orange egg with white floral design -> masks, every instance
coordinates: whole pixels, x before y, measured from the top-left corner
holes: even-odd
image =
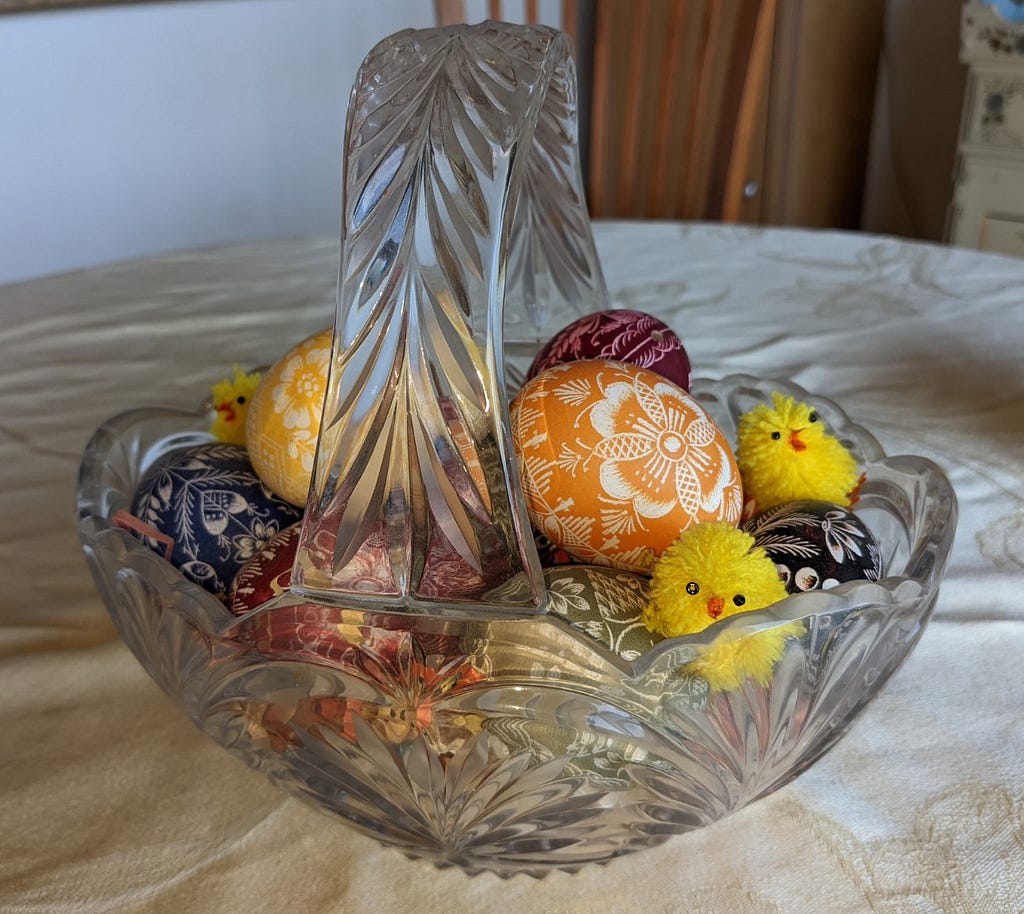
[[[296,505],[305,506],[313,468],[328,375],[333,330],[326,329],[306,339],[293,348],[268,370],[253,395],[247,416],[246,443],[253,466],[264,485],[280,497]]]
[[[522,388],[511,405],[512,433],[530,519],[536,528],[578,561],[644,572],[649,571],[655,559],[691,524],[708,521],[740,522],[743,499],[738,467],[727,439],[701,405],[684,390],[650,370],[607,360],[585,360],[558,365],[537,375]]]

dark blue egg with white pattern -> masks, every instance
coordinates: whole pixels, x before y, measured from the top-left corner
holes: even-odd
[[[164,546],[155,536],[147,535],[147,528],[174,542],[169,560],[183,575],[225,601],[239,568],[260,551],[274,535],[302,518],[302,510],[266,489],[255,472],[244,447],[213,443],[181,449],[165,456],[146,472],[135,494],[131,511],[138,523],[132,525],[135,532],[154,549],[163,553]]]
[[[880,549],[873,535],[856,514],[841,506],[823,501],[803,500],[779,505],[764,511],[742,525],[743,529],[752,535],[756,545],[763,548],[776,565],[789,593],[820,589],[826,590],[851,580],[879,581],[883,573]]]

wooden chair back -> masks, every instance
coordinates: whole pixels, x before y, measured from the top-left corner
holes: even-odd
[[[467,17],[466,0],[435,0],[435,11],[438,24],[442,26],[464,23]],[[561,28],[573,37],[575,33],[577,8],[576,0],[561,0]],[[522,24],[535,24],[540,23],[539,0],[524,0]],[[503,20],[507,12],[505,4],[500,0],[486,0],[486,19]]]

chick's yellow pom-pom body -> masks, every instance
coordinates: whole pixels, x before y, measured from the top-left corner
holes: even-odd
[[[259,372],[246,372],[235,365],[233,377],[225,378],[212,386],[212,403],[215,414],[210,431],[218,441],[229,444],[245,445],[248,407],[262,377]]]
[[[726,691],[739,689],[746,680],[752,680],[763,687],[769,684],[776,666],[783,655],[788,639],[799,637],[804,628],[799,622],[795,622],[752,634],[733,632],[725,633],[716,640],[708,651],[687,665],[683,671],[687,674],[698,676],[704,679],[712,691]]]
[[[697,524],[684,532],[663,554],[655,565],[651,581],[649,603],[644,616],[648,628],[666,637],[672,637],[699,632],[717,620],[742,612],[761,608],[786,597],[786,589],[773,562],[762,548],[756,546],[751,534],[726,523]]]
[[[814,408],[775,391],[772,395],[772,407],[762,403],[739,418],[737,458],[746,498],[753,501],[757,512],[785,503],[806,499],[821,500],[848,507],[859,483],[859,470],[855,459],[842,443],[828,433]]]
[[[695,525],[687,530],[659,558],[653,570],[649,601],[642,619],[650,630],[666,637],[673,637],[700,632],[716,621],[741,613],[763,608],[785,598],[787,593],[773,562],[748,533],[725,523]],[[736,689],[748,678],[766,686],[785,648],[786,639],[799,635],[803,628],[798,622],[749,633],[735,631],[725,632],[699,657],[685,667],[684,672],[702,676],[712,690]]]

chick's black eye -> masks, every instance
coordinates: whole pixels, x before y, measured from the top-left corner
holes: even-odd
[[[243,405],[246,401],[246,400],[245,396],[240,396],[237,398],[237,402],[239,405]]]
[[[812,411],[809,416],[809,422],[814,423],[819,422],[819,417],[817,413]]]
[[[736,594],[733,598],[733,603],[738,607],[744,605],[746,601],[744,595],[740,594]]]
[[[695,595],[700,591],[699,585],[695,582],[690,581],[686,586],[686,592],[690,595]]]
[[[779,440],[781,437],[781,433],[778,431],[772,431],[771,436],[772,440]]]

